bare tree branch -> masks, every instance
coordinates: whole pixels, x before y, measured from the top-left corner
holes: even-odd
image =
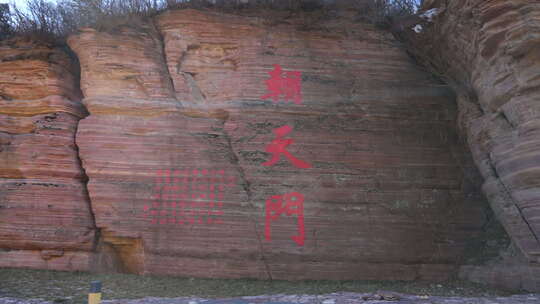
[[[44,0],[28,0],[27,5],[27,12],[17,8],[4,10],[0,16],[0,38],[5,38],[8,34],[33,35],[54,39],[61,39],[81,27],[108,28],[119,22],[129,22],[141,16],[152,16],[165,9],[217,7],[229,9],[240,9],[245,7],[271,9],[302,10],[310,10],[324,7],[331,8],[336,0],[59,0],[57,4]],[[421,0],[350,0],[355,7],[360,18],[364,21],[384,27],[388,27],[393,17],[414,14]]]

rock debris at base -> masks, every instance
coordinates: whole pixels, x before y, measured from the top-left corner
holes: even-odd
[[[351,293],[333,293],[324,295],[291,295],[251,296],[234,298],[218,299],[208,299],[188,297],[178,298],[158,298],[152,297],[140,299],[120,300],[105,300],[101,302],[104,304],[350,304],[354,303],[373,304],[393,303],[398,304],[540,304],[540,294],[531,294],[517,295],[505,297],[444,297],[420,295],[408,295],[395,293],[391,293],[396,300],[373,299],[379,294]],[[26,299],[0,298],[0,304],[52,304],[55,302],[36,299]]]

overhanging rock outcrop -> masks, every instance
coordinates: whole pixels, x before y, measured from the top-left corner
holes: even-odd
[[[0,48],[0,241],[0,267],[19,267],[48,268],[62,270],[87,270],[94,244],[95,230],[85,184],[86,177],[80,165],[75,144],[75,135],[79,120],[88,114],[80,102],[81,96],[78,86],[77,72],[78,68],[68,54],[60,49],[40,43],[21,40],[2,41]]]
[[[67,41],[81,61],[81,86],[90,115],[80,122],[77,134],[80,157],[89,180],[88,188],[96,223],[101,232],[99,255],[105,260],[110,253],[120,268],[128,272],[208,277],[246,277],[284,279],[445,279],[462,260],[467,241],[479,233],[484,222],[484,200],[463,172],[473,168],[455,134],[456,109],[453,92],[416,67],[391,35],[346,18],[306,23],[307,18],[275,16],[238,16],[190,10],[169,11],[154,19],[101,32],[85,28]]]
[[[521,264],[512,259],[481,268],[469,267],[463,270],[463,276],[484,282],[494,282],[504,286],[539,291],[540,287],[540,114],[540,5],[537,1],[517,0],[506,1],[458,0],[454,1],[428,1],[420,15],[424,20],[417,26],[406,29],[399,34],[407,41],[411,51],[420,61],[445,77],[458,92],[459,124],[467,138],[475,161],[485,180],[483,187],[493,209],[525,261]]]

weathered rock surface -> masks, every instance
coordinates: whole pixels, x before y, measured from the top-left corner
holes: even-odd
[[[65,52],[59,48],[52,47],[38,42],[33,42],[26,40],[11,40],[8,42],[4,41],[0,53],[1,58],[0,67],[0,84],[1,98],[6,99],[33,100],[55,95],[64,96],[71,100],[79,100],[81,96],[78,87],[78,80],[75,72],[78,68]]]
[[[436,70],[451,82],[458,93],[460,127],[467,136],[475,161],[485,180],[483,187],[493,209],[515,244],[530,264],[525,267],[500,267],[524,273],[520,277],[530,277],[529,274],[538,273],[540,265],[540,161],[540,118],[539,114],[540,84],[540,4],[536,1],[519,0],[505,1],[460,0],[456,1],[430,1],[425,8],[439,13],[431,22],[423,22],[423,29],[418,34],[409,29],[403,33],[410,42],[412,52],[424,63]],[[490,268],[485,275],[474,274],[478,277],[486,277],[491,281],[498,281],[500,272]],[[529,290],[540,290],[540,282],[533,276],[533,280],[527,283]]]
[[[92,249],[95,231],[84,181],[86,177],[81,169],[74,140],[79,119],[88,114],[79,101],[78,86],[75,81],[77,68],[66,53],[57,48],[20,41],[9,41],[0,45],[0,234],[0,267],[27,267],[75,270],[87,269],[88,262],[78,266],[81,257],[87,260]]]
[[[79,123],[77,141],[84,168],[89,178],[88,189],[97,226],[101,231],[99,253],[93,262],[132,272],[207,277],[246,277],[292,279],[445,279],[460,261],[467,241],[478,233],[483,223],[483,199],[462,172],[473,168],[454,132],[456,113],[452,92],[415,66],[392,37],[369,26],[348,21],[347,27],[330,20],[306,25],[306,19],[291,17],[276,23],[272,16],[246,17],[188,10],[166,12],[151,22],[104,32],[85,29],[68,40],[81,62],[81,85],[90,115]],[[281,144],[298,161],[293,161],[284,153],[274,165],[268,163]],[[277,127],[287,133],[271,147]],[[272,102],[272,88],[279,96]],[[274,71],[278,80],[268,80]]]

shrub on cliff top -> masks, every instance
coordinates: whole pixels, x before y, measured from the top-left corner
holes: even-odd
[[[124,19],[134,16],[152,15],[167,7],[162,0],[59,0],[55,3],[45,0],[29,0],[27,4],[27,9],[25,10],[15,7],[10,14],[10,21],[15,34],[26,36],[33,36],[33,38],[44,38],[48,40],[62,39],[80,27],[97,27],[110,22],[119,18]]]
[[[208,8],[235,9],[252,8],[303,11],[315,10],[325,8],[329,9],[334,8],[338,5],[346,5],[357,10],[360,19],[381,26],[389,25],[391,17],[413,14],[419,4],[420,0],[57,0],[53,3],[48,0],[28,0],[26,11],[16,7],[11,10],[3,11],[4,21],[0,25],[0,30],[4,30],[0,39],[4,38],[10,34],[27,36],[31,36],[35,39],[62,40],[78,28],[87,26],[100,28],[115,24],[119,21],[128,21],[132,18],[144,16],[152,16],[165,9],[198,8]]]
[[[10,15],[10,9],[8,4],[0,4],[0,39],[3,39],[11,34]]]

